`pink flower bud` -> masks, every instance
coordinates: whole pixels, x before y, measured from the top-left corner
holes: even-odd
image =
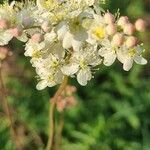
[[[65,91],[68,96],[74,94],[77,90],[75,86],[73,86],[67,85]]]
[[[31,39],[34,43],[35,42],[39,43],[44,40],[44,38],[42,34],[40,33],[34,33],[36,34],[32,35]]]
[[[120,33],[116,33],[113,37],[112,42],[113,45],[117,46],[121,46],[123,44],[124,40],[124,36]]]
[[[62,100],[58,101],[57,102],[57,109],[60,113],[61,112],[66,108],[66,101]]]
[[[115,18],[114,15],[113,15],[110,13],[106,13],[104,16],[105,23],[110,24],[115,22]]]
[[[129,36],[131,37],[128,37],[125,43],[125,45],[129,48],[134,47],[137,43],[137,38],[133,36]]]
[[[49,23],[49,22],[46,21],[42,23],[44,24],[41,25],[41,29],[42,28],[44,32],[50,32],[52,27],[51,26]]]
[[[115,24],[109,24],[108,26],[107,24],[106,31],[108,35],[114,35],[115,34],[117,30]]]
[[[3,19],[1,19],[0,22],[0,29],[7,29],[8,27],[8,21]]]
[[[10,29],[10,33],[15,37],[18,37],[22,35],[23,30],[19,27],[15,27],[15,28]]]
[[[135,32],[135,28],[133,24],[129,23],[124,26],[124,30],[123,30],[125,34],[130,35],[131,35]]]
[[[74,93],[77,91],[77,88],[74,86],[71,86],[71,90],[73,94]]]
[[[123,27],[130,22],[129,21],[129,20],[127,16],[123,16],[121,17],[120,17],[117,23],[119,26]]]
[[[137,31],[144,32],[146,28],[146,22],[142,19],[138,19],[135,23],[135,27]]]
[[[74,96],[68,96],[70,97],[66,97],[65,99],[67,107],[72,107],[76,105],[77,104],[76,100]]]

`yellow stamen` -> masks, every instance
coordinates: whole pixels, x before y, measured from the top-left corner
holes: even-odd
[[[32,57],[36,58],[40,58],[42,56],[42,52],[40,51],[35,51],[32,55]]]
[[[130,49],[128,54],[129,54],[130,57],[134,57],[134,56],[136,53],[136,49],[132,48],[134,49]]]
[[[104,28],[100,26],[101,27],[97,27],[92,30],[92,32],[99,40],[104,38],[105,36],[105,29]]]
[[[87,66],[85,61],[83,60],[81,60],[80,63],[80,67],[83,69],[85,69]]]

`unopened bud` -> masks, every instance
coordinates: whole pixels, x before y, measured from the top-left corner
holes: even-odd
[[[135,27],[137,31],[144,32],[146,28],[146,22],[142,19],[138,19],[135,23]]]
[[[109,24],[108,26],[107,24],[106,31],[108,35],[114,35],[115,34],[117,30],[115,25],[113,24]]]
[[[42,34],[38,33],[34,33],[36,34],[32,35],[31,40],[34,42],[41,43],[39,42],[43,41],[43,39],[44,39]]]
[[[124,30],[123,30],[125,34],[130,35],[131,35],[135,32],[135,28],[133,24],[129,23],[124,26]]]
[[[18,37],[21,36],[23,32],[22,28],[18,27],[16,27],[11,29],[10,28],[10,32],[14,37]]]
[[[113,15],[110,13],[106,13],[104,16],[105,23],[110,24],[115,22],[115,18],[114,15]]]
[[[124,36],[120,33],[117,33],[113,36],[112,43],[113,44],[116,46],[121,46],[123,44],[124,40]]]
[[[137,43],[137,38],[133,36],[129,36],[131,37],[128,37],[125,43],[128,48],[134,47]]]
[[[127,16],[123,16],[121,17],[120,17],[117,23],[117,25],[121,26],[122,27],[123,27],[130,22],[129,21],[129,20]]]

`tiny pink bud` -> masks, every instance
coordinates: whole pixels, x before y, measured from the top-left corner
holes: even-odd
[[[104,16],[105,23],[110,24],[115,22],[115,18],[114,15],[113,15],[110,13],[106,13]]]
[[[15,28],[10,29],[10,33],[15,37],[18,37],[22,35],[23,30],[19,27],[15,27]]]
[[[129,36],[131,37],[128,37],[125,43],[128,48],[134,47],[137,43],[137,38],[133,36]]]
[[[77,88],[74,86],[71,86],[71,90],[73,94],[74,93],[77,91]]]
[[[65,90],[67,95],[71,95],[77,91],[76,87],[74,86],[67,85],[66,89]]]
[[[119,26],[123,27],[130,22],[129,21],[129,20],[127,16],[123,16],[121,17],[120,17],[117,23]]]
[[[124,26],[124,30],[123,30],[125,34],[130,35],[131,35],[135,32],[135,28],[133,24],[129,23]]]
[[[36,34],[32,35],[31,39],[34,43],[35,42],[39,43],[44,40],[44,38],[42,34],[40,33],[34,33]]]
[[[62,100],[62,101],[57,102],[57,109],[60,113],[61,112],[65,109],[66,105],[66,102]]]
[[[135,27],[137,31],[144,32],[146,28],[146,22],[142,19],[138,19],[135,23]]]
[[[0,29],[7,29],[8,27],[8,21],[3,19],[1,19],[0,22]]]
[[[51,24],[50,26],[49,22],[46,21],[42,23],[44,24],[41,25],[41,29],[42,28],[44,32],[50,32],[51,30]]]
[[[65,99],[67,106],[67,107],[71,107],[75,106],[77,102],[76,101],[75,97],[73,96],[68,96],[70,97],[66,97]]]
[[[107,24],[106,31],[108,35],[114,35],[115,34],[117,30],[115,24],[109,24],[108,26]]]
[[[124,40],[124,36],[120,33],[116,33],[113,37],[112,42],[115,46],[121,46],[123,44]]]

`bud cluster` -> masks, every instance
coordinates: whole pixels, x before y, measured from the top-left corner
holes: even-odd
[[[73,94],[76,92],[76,87],[68,85],[67,86],[61,95],[62,96],[59,96],[57,100],[57,105],[56,103],[57,107],[57,109],[60,113],[61,112],[76,105],[76,100]]]

